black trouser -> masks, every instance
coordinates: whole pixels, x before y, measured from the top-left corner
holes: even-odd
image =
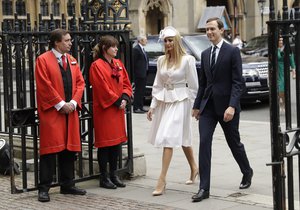
[[[134,110],[139,109],[143,109],[144,102],[144,98],[146,87],[146,83],[147,79],[145,78],[135,78],[135,86],[134,97],[133,108]]]
[[[42,155],[40,157],[40,182],[38,187],[39,191],[49,192],[50,186],[53,180],[53,175],[55,174],[56,162],[56,156],[58,157],[59,179],[59,180],[61,187],[66,188],[74,186],[74,170],[75,152],[67,151],[69,150],[64,150],[64,151],[57,153]]]
[[[217,115],[212,100],[209,100],[204,111],[200,116],[199,123],[200,138],[199,159],[200,181],[200,189],[210,190],[211,163],[212,145],[213,135],[218,122],[221,126],[225,135],[225,138],[234,158],[238,164],[241,171],[244,175],[249,173],[251,169],[247,155],[244,146],[240,141],[239,126],[239,120],[240,114],[236,113],[231,121],[227,122],[223,122],[223,115]]]
[[[110,175],[114,175],[114,174],[117,169],[117,164],[119,156],[121,146],[120,144],[118,145],[108,147],[98,148],[97,155],[100,172],[101,176],[107,176],[107,163],[109,163],[109,165]]]

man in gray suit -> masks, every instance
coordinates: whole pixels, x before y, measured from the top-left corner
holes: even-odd
[[[148,111],[146,109],[145,111],[143,107],[144,103],[144,98],[146,86],[146,83],[147,79],[146,79],[148,67],[148,58],[147,54],[144,49],[144,47],[147,43],[147,38],[144,36],[138,36],[137,40],[138,44],[133,48],[133,59],[134,57],[133,64],[134,74],[135,88],[134,93],[133,112],[136,113],[144,113]]]

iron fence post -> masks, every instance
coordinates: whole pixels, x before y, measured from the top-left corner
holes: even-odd
[[[277,49],[276,45],[273,44],[278,42],[277,22],[275,19],[274,5],[274,1],[270,0],[270,14],[268,23],[268,46],[269,68],[270,96],[270,120],[271,142],[271,156],[272,164],[272,175],[273,197],[273,206],[275,210],[281,210],[285,209],[285,200],[284,193],[285,189],[283,179],[284,174],[282,174],[284,166],[282,151],[282,146],[280,142],[279,134],[281,131],[279,124],[278,96],[277,82],[278,78],[278,72]]]

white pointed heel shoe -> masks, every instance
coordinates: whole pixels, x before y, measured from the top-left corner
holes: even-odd
[[[186,185],[189,185],[194,183],[195,181],[195,180],[199,174],[198,169],[195,173],[191,174],[191,175],[190,179],[185,182]]]
[[[165,192],[166,186],[166,182],[164,181],[165,182],[161,182],[157,184],[156,188],[152,193],[153,196],[159,196],[164,194]]]

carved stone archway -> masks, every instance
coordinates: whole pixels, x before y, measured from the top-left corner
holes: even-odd
[[[151,34],[151,35],[159,33],[161,29],[168,25],[172,22],[172,4],[171,0],[145,0],[144,3],[143,11],[145,16],[146,28],[146,34]]]

